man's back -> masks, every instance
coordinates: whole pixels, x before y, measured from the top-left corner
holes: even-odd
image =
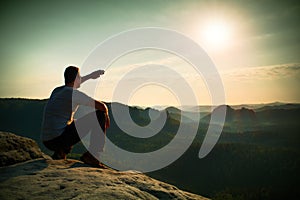
[[[54,89],[46,106],[44,111],[44,115],[42,127],[42,140],[47,141],[52,139],[58,136],[63,132],[65,127],[73,121],[73,117],[79,105],[90,105],[95,101],[83,93],[71,87],[66,86],[62,86]]]

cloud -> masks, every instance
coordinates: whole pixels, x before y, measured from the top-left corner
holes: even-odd
[[[125,64],[122,62],[116,63],[109,67],[106,72],[108,79],[105,81],[119,81],[120,78],[127,76],[126,80],[127,79],[148,78],[149,74],[153,74],[151,68],[155,66],[156,73],[155,71],[155,76],[163,79],[167,78],[170,79],[174,78],[178,78],[178,76],[174,77],[174,73],[168,73],[168,70],[177,72],[181,76],[186,77],[191,75],[195,73],[192,66],[184,60],[176,55],[169,53],[162,53],[163,57],[155,55],[149,59],[138,58],[135,60],[129,60],[132,62],[126,62]],[[132,71],[140,68],[142,68],[145,70],[139,70],[131,76],[126,75]],[[139,53],[138,56],[142,57],[148,54]],[[156,66],[163,66],[160,68]],[[107,77],[103,77],[104,79]]]
[[[285,64],[277,65],[265,66],[253,67],[243,68],[221,72],[221,76],[225,79],[239,81],[251,81],[262,80],[260,81],[267,80],[276,80],[290,78],[300,79],[300,63],[293,63],[289,64]]]

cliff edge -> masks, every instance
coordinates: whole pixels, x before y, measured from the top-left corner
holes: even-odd
[[[67,159],[69,160],[53,160],[41,152],[36,144],[32,144],[32,140],[11,134],[1,132],[1,144],[5,144],[12,140],[15,145],[9,145],[9,150],[5,151],[1,146],[1,160],[9,160],[9,163],[16,163],[12,165],[7,165],[0,167],[0,199],[58,199],[199,199],[204,200],[204,197],[181,190],[174,186],[151,178],[144,174],[134,171],[125,171],[121,172],[110,169],[103,169],[93,168],[77,160]],[[13,150],[13,146],[20,148],[21,145],[16,145],[20,143],[24,145],[24,141],[30,141],[26,144],[27,148],[20,150]],[[17,159],[13,160],[14,155]],[[27,152],[28,149],[31,153]]]

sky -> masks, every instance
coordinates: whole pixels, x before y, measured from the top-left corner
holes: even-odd
[[[64,70],[68,65],[82,66],[92,51],[102,42],[116,34],[133,29],[145,27],[157,27],[176,31],[191,39],[201,47],[213,61],[220,75],[223,85],[227,104],[242,104],[280,102],[300,102],[300,93],[298,87],[300,83],[300,25],[300,3],[296,1],[271,1],[267,0],[257,1],[214,0],[210,1],[194,0],[119,0],[101,1],[6,1],[1,3],[0,19],[1,23],[0,42],[1,46],[0,55],[0,98],[13,97],[47,99],[54,88],[64,84],[63,75]],[[122,101],[114,97],[116,85],[122,80],[127,73],[140,67],[158,65],[167,66],[178,73],[187,82],[194,93],[197,103],[202,105],[211,104],[211,92],[207,87],[205,79],[195,72],[192,66],[180,57],[171,53],[153,49],[146,49],[123,55],[109,66],[97,66],[97,69],[106,69],[105,75],[98,80],[92,80],[84,83],[80,89],[97,99],[105,101]],[[148,83],[143,84],[139,81],[154,71],[149,68],[134,75],[125,77],[125,84],[141,84],[135,90],[129,91],[129,98],[124,103],[132,105],[148,106],[157,105],[179,105],[180,99],[171,86],[181,85],[180,81],[162,68],[154,72],[159,80],[166,81],[170,86],[166,86],[162,84]],[[87,70],[82,69],[81,74],[86,76]]]

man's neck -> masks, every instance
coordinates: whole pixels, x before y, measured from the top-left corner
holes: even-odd
[[[74,84],[72,83],[67,83],[69,84],[65,84],[65,86],[74,88]]]

